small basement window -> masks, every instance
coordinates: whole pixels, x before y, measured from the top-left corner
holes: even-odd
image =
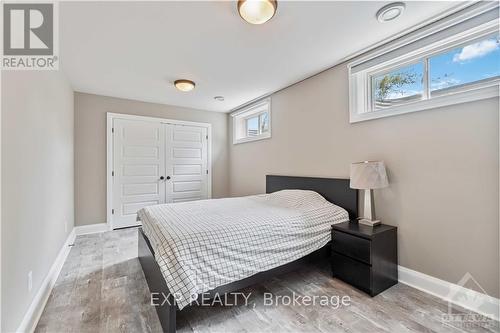
[[[349,64],[350,94],[350,123],[461,103],[499,96],[498,86],[500,81],[500,38],[498,32],[498,7],[492,10],[486,10],[481,14],[470,17],[464,16],[459,24],[449,24],[445,29],[418,32],[419,38],[407,37],[399,41],[403,46],[396,47],[390,44]]]
[[[260,101],[232,114],[233,122],[233,144],[235,144],[263,139],[271,137],[271,113],[270,98]]]

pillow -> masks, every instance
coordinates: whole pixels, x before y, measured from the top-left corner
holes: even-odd
[[[269,203],[278,206],[286,208],[298,208],[309,209],[323,206],[328,205],[333,205],[318,193],[314,191],[308,190],[294,190],[283,190],[267,194]]]

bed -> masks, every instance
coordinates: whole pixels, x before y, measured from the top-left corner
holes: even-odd
[[[331,225],[357,217],[357,191],[349,188],[349,180],[304,177],[266,176],[266,194],[245,197],[207,200],[147,207],[137,213],[143,224],[139,234],[139,257],[150,291],[169,298],[156,307],[164,332],[175,332],[176,322],[176,313],[201,297],[232,292],[259,282],[272,276],[291,271],[313,256],[325,251],[330,241]]]

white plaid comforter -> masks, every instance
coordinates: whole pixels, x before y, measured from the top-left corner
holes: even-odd
[[[296,260],[324,246],[330,239],[331,225],[349,220],[347,211],[328,202],[316,192],[300,190],[284,190],[275,193],[234,198],[205,200],[152,206],[142,209],[138,213],[138,218],[142,221],[144,232],[149,239],[164,278],[171,293],[175,295],[179,310],[189,304],[199,294],[230,283]]]

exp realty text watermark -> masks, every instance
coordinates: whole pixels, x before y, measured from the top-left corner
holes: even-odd
[[[260,302],[265,306],[327,306],[336,309],[343,307],[351,306],[351,299],[349,295],[342,296],[332,295],[301,295],[294,292],[289,295],[275,295],[266,291],[262,296],[255,297],[252,301],[254,305]],[[193,305],[202,306],[249,306],[252,294],[253,293],[234,292],[232,293],[222,294],[214,293],[216,294],[206,293],[192,295],[188,303]],[[151,305],[156,306],[173,305],[177,302],[182,299],[182,295],[178,294],[151,293]]]

